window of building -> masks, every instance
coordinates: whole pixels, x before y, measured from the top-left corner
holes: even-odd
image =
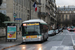
[[[68,13],[68,11],[65,12]]]
[[[75,11],[74,12],[75,14]]]
[[[67,15],[67,19],[69,20],[69,15]]]
[[[19,19],[20,17],[20,12],[19,14]]]
[[[61,11],[58,12],[61,13]]]
[[[18,10],[18,7],[16,5],[16,10]]]
[[[61,12],[64,13],[64,11]]]
[[[71,11],[68,12],[71,13]]]
[[[2,3],[1,7],[4,8],[6,8],[6,3]]]
[[[64,15],[64,21],[66,19],[66,15]]]
[[[19,12],[20,10],[20,5],[19,7]]]
[[[6,0],[2,0],[5,2],[6,2]]]

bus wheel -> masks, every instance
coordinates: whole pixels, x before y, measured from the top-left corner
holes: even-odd
[[[42,37],[41,42],[44,42],[44,37]]]
[[[48,39],[48,37],[47,37],[45,41],[49,40]]]

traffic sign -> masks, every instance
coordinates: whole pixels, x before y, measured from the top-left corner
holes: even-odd
[[[15,18],[17,15],[15,12],[14,14],[13,14]]]
[[[15,18],[15,20],[23,20],[20,18]]]

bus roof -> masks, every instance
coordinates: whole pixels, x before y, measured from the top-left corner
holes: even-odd
[[[32,20],[23,21],[22,23],[34,22],[38,22],[48,24],[46,22],[40,19],[30,19]]]

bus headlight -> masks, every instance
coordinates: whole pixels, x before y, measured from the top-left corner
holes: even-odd
[[[39,40],[41,37],[42,36],[38,36]]]
[[[23,41],[24,40],[27,38],[23,37]]]

